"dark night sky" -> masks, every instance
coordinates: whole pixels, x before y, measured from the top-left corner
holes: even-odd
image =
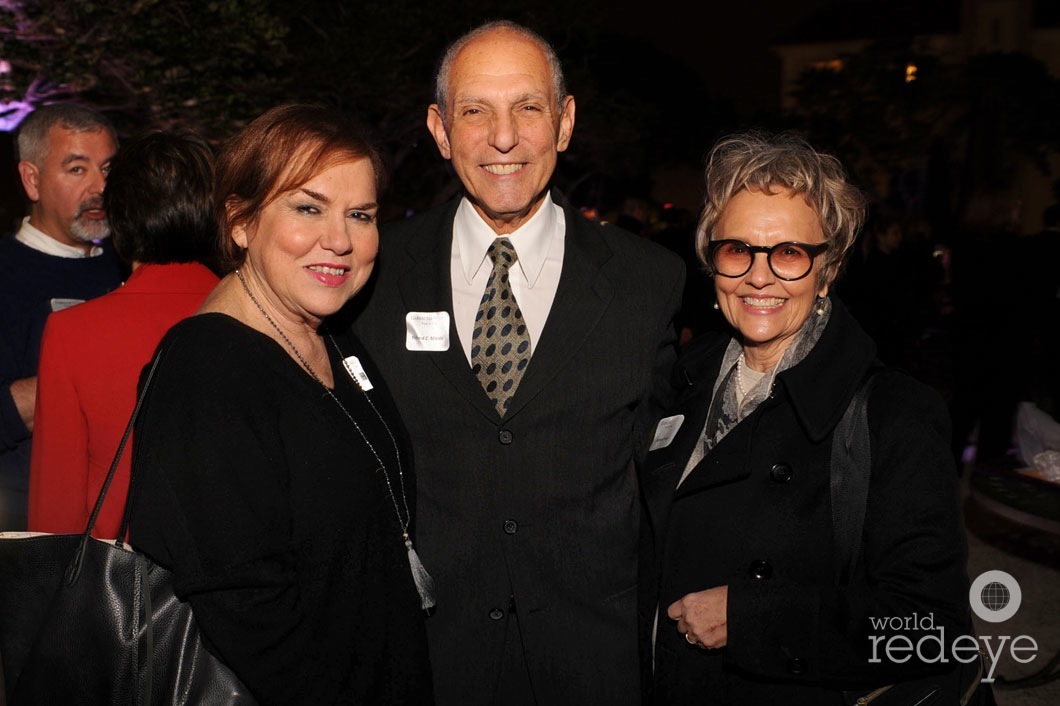
[[[701,2],[693,6],[686,0],[615,0],[607,20],[617,33],[647,40],[659,50],[675,58],[698,73],[711,100],[730,104],[737,112],[749,115],[778,108],[780,101],[780,61],[769,47],[779,37],[788,35],[819,10],[837,0],[805,0],[799,3],[788,0],[730,0],[726,2]],[[696,212],[702,200],[701,165],[698,161],[683,168],[654,174],[651,196],[661,202],[669,202]],[[692,159],[702,156],[712,140],[710,128],[705,127],[702,144],[690,141],[686,149]],[[692,107],[694,115],[683,122],[686,129],[697,124],[697,109]],[[689,106],[704,105],[692,99]]]
[[[737,105],[756,106],[776,101],[779,90],[779,62],[769,47],[776,38],[787,34],[813,14],[835,0],[805,0],[799,3],[788,0],[733,0],[726,2],[699,2],[684,0],[654,0],[646,12],[644,0],[617,0],[610,16],[617,31],[648,38],[660,48],[694,68],[702,75],[709,90],[720,98],[733,100]]]

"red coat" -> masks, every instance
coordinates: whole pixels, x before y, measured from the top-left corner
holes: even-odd
[[[49,316],[44,330],[38,376],[29,491],[29,530],[58,533],[82,533],[136,401],[138,378],[164,334],[173,324],[195,313],[218,280],[206,266],[194,264],[148,265],[138,267],[122,287],[106,295]],[[93,534],[104,539],[116,537],[128,489],[132,446],[126,449]]]

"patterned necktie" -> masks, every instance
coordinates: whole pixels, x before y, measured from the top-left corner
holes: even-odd
[[[504,416],[530,358],[530,341],[526,326],[509,282],[509,269],[518,257],[509,238],[496,238],[487,251],[494,265],[485,288],[475,320],[471,351],[472,369],[489,397],[495,404],[500,417]]]

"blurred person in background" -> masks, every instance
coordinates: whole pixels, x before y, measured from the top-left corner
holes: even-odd
[[[25,530],[27,519],[27,502],[40,346],[45,323],[50,314],[109,292],[120,285],[126,271],[108,243],[109,230],[102,198],[112,159],[119,147],[115,128],[104,115],[78,104],[62,103],[39,107],[20,124],[17,135],[18,171],[29,205],[29,214],[15,233],[0,238],[0,530]]]
[[[1042,214],[1043,228],[1031,237],[1028,243],[1031,255],[1027,258],[1033,273],[1028,282],[1032,290],[1028,298],[1032,328],[1030,347],[1033,371],[1028,371],[1028,379],[1023,398],[1035,402],[1055,419],[1060,420],[1060,366],[1054,364],[1060,352],[1056,347],[1056,332],[1060,330],[1060,264],[1060,203],[1054,203],[1045,209]]]
[[[104,296],[51,315],[44,329],[38,380],[30,479],[29,528],[34,531],[69,533],[83,532],[136,401],[138,376],[168,328],[196,311],[219,279],[206,265],[214,263],[217,227],[212,205],[213,171],[211,151],[204,141],[192,134],[153,132],[125,144],[112,162],[104,203],[116,252],[132,271],[124,286]],[[94,532],[97,537],[116,538],[128,488],[131,453],[124,454]]]
[[[967,459],[977,464],[1003,462],[1014,449],[1014,425],[1027,351],[1028,331],[1051,330],[1047,322],[1036,321],[1032,314],[1043,301],[1032,289],[1044,283],[1040,278],[1029,277],[1042,262],[1030,250],[1027,240],[1018,236],[1022,199],[1007,182],[982,186],[972,194],[962,213],[960,227],[951,245],[953,388],[950,404],[953,426],[952,452],[960,465]],[[983,283],[994,283],[1006,289],[1018,288],[1021,292],[1020,303],[1014,306],[1008,297],[998,295],[998,288]],[[1055,366],[1055,354],[1048,363]]]

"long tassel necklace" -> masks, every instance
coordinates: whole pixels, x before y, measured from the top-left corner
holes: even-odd
[[[376,460],[383,475],[402,533],[402,539],[406,548],[411,571],[421,602],[422,609],[428,610],[435,605],[433,580],[423,565],[414,548],[408,529],[411,519],[411,514],[408,506],[398,445],[389,427],[370,398],[354,377],[353,381],[362,393],[387,433],[393,445],[397,464],[397,480],[402,502],[399,504],[387,468],[377,451],[352,415],[333,392],[321,379],[278,325],[266,311],[253,294],[240,270],[236,268],[235,273],[248,297],[286,344],[303,367],[337,405],[352,424]],[[333,336],[329,335],[332,344],[341,356],[341,352]]]

